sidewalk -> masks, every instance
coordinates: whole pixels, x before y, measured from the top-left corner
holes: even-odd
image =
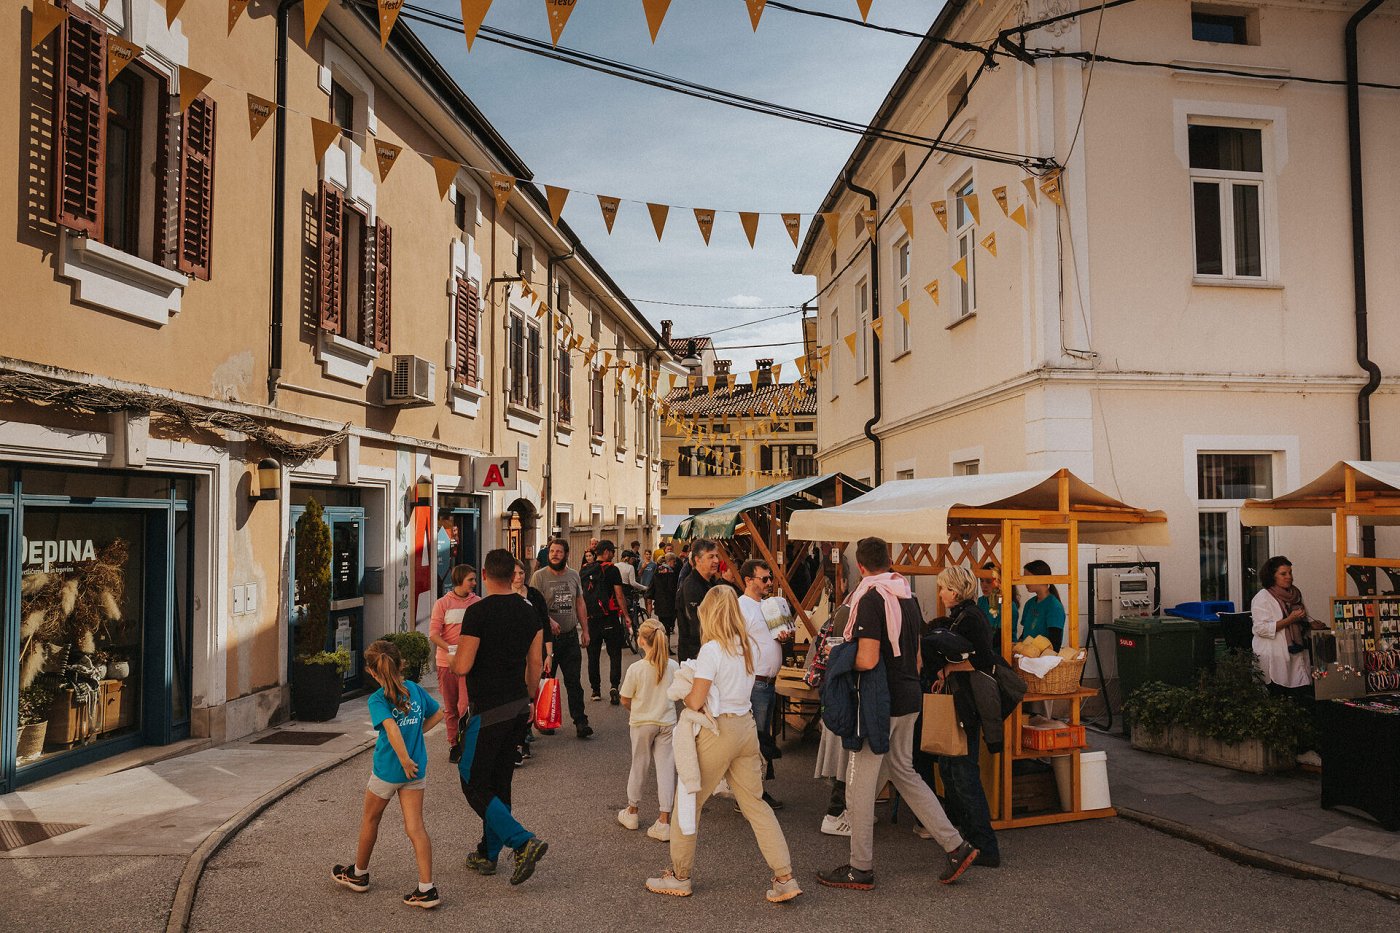
[[[1365,817],[1320,808],[1320,777],[1300,772],[1278,775],[1255,775],[1136,750],[1123,736],[1091,733],[1091,745],[1107,751],[1112,800],[1120,815],[1207,846],[1235,859],[1300,875],[1331,879],[1400,898],[1400,833],[1387,832]]]

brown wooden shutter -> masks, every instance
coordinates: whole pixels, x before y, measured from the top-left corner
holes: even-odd
[[[342,270],[344,207],[344,198],[339,189],[323,180],[319,192],[319,224],[318,235],[319,257],[319,307],[321,328],[337,333],[341,330],[342,310]]]
[[[199,95],[184,114],[180,153],[180,192],[178,208],[178,270],[199,279],[208,280],[210,275],[212,248],[212,221],[214,189],[216,103],[206,95]]]
[[[374,298],[371,318],[372,330],[366,334],[365,344],[381,352],[389,352],[390,347],[392,272],[392,228],[380,219],[376,219],[374,242]]]
[[[455,375],[456,381],[474,387],[478,385],[478,324],[477,291],[475,284],[460,276],[456,280],[455,302],[454,306],[455,316],[456,368]]]
[[[105,141],[107,107],[107,31],[95,17],[71,7],[70,14],[59,28],[59,56],[56,84],[56,103],[54,220],[58,225],[99,239],[103,232],[105,185]]]
[[[178,222],[180,193],[182,130],[182,116],[178,107],[178,97],[169,94],[167,85],[159,93],[158,132],[158,146],[156,156],[156,228],[155,261],[164,268],[178,269],[180,241]]]

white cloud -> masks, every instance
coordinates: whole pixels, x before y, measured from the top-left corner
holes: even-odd
[[[737,294],[727,297],[726,302],[737,307],[741,307],[750,308],[759,306],[763,304],[763,299],[756,296],[741,294]]]

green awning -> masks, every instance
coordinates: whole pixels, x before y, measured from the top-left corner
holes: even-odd
[[[697,515],[691,516],[680,523],[673,536],[677,540],[690,540],[696,538],[724,539],[733,538],[744,512],[769,505],[827,485],[834,489],[835,483],[844,483],[849,498],[868,492],[868,487],[842,474],[833,472],[816,476],[790,480],[758,489]],[[791,509],[820,508],[821,504],[802,499],[797,499],[788,504]]]

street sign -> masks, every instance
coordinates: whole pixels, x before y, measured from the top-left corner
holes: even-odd
[[[474,458],[472,465],[472,490],[479,493],[517,489],[517,475],[519,467],[519,457],[501,457],[499,458]]]

